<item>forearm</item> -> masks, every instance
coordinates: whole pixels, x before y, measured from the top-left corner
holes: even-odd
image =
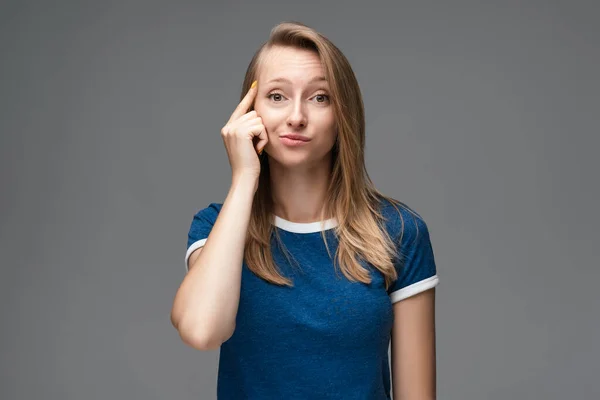
[[[173,319],[183,340],[195,347],[204,349],[217,347],[233,334],[239,304],[241,277],[245,240],[249,222],[256,182],[251,178],[234,178],[228,194],[204,246],[182,283],[175,297],[173,309]]]

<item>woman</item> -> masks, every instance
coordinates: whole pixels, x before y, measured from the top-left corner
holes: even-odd
[[[241,101],[221,131],[232,170],[231,188],[223,203],[212,203],[195,214],[188,235],[188,248],[185,259],[188,272],[176,295],[171,317],[184,342],[200,350],[220,349],[217,394],[219,399],[390,399],[392,382],[395,399],[432,399],[436,398],[434,302],[438,278],[427,227],[422,218],[402,203],[376,191],[366,171],[364,159],[365,125],[361,91],[346,57],[330,41],[304,24],[288,22],[275,26],[268,41],[256,52],[246,72]],[[391,339],[391,380],[388,351]]]

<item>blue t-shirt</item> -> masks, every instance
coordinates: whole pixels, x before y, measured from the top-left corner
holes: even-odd
[[[334,233],[336,219],[310,223],[296,223],[274,216],[274,224],[284,244],[301,266],[291,264],[276,244],[274,234],[271,241],[274,259],[281,272],[293,281],[294,287],[279,286],[266,282],[252,273],[243,261],[240,298],[234,335],[220,346],[217,392],[217,399],[320,399],[369,400],[390,399],[390,371],[388,353],[394,317],[392,304],[438,285],[435,262],[427,226],[421,217],[399,207],[404,219],[404,232],[401,248],[405,263],[395,261],[399,279],[386,291],[383,275],[368,263],[361,264],[371,272],[372,284],[349,281],[330,259],[320,232],[325,229],[331,255],[335,254],[337,243]],[[187,270],[189,255],[205,242],[223,204],[212,203],[194,215],[189,232],[185,262]],[[382,205],[388,232],[397,244],[401,232],[401,220],[395,208],[385,200]]]

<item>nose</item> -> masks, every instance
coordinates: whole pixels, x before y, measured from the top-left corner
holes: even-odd
[[[307,120],[306,114],[301,101],[295,103],[287,119],[287,125],[294,128],[299,127],[305,127]]]

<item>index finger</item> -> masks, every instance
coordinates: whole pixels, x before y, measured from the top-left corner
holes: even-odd
[[[257,90],[257,81],[255,80],[252,84],[250,89],[238,105],[232,114],[230,118],[228,123],[240,117],[247,112],[256,96]]]

